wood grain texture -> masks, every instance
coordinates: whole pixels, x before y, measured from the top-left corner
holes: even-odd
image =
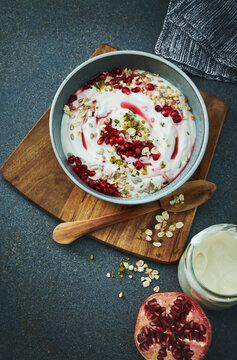
[[[49,134],[49,107],[35,125],[1,167],[3,177],[15,188],[40,207],[60,220],[65,221],[81,220],[116,213],[125,207],[99,200],[87,194],[72,183],[64,173],[57,161],[52,149]],[[173,237],[169,239],[164,239],[162,247],[158,249],[151,244],[144,240],[144,234],[139,241],[135,234],[143,234],[138,230],[145,227],[153,228],[155,224],[154,216],[157,211],[148,214],[123,223],[113,225],[91,233],[92,237],[125,252],[155,261],[169,263],[177,261],[180,257],[184,248],[197,209],[193,209],[179,214],[170,214],[169,222],[178,221],[183,221],[185,225],[181,230],[176,230]],[[208,111],[210,131],[208,145],[203,160],[192,179],[205,179],[207,175],[226,114],[227,107],[224,102],[201,91]],[[117,50],[103,43],[94,53],[92,57],[104,53]],[[175,255],[172,248],[180,249]],[[182,231],[182,237],[178,236]],[[158,251],[160,256],[156,257]]]

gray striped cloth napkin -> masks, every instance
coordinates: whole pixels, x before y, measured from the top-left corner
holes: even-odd
[[[163,27],[155,47],[155,53],[168,59],[186,71],[202,77],[229,82],[237,82],[237,0],[171,0],[169,4],[168,10]]]

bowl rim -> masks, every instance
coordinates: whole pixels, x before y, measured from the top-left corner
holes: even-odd
[[[53,150],[57,160],[63,170],[73,183],[87,193],[95,197],[108,202],[123,205],[136,205],[148,203],[156,201],[166,196],[168,196],[182,186],[185,182],[189,180],[200,164],[204,156],[208,141],[209,135],[209,124],[208,115],[205,103],[197,87],[187,74],[177,66],[168,60],[160,56],[148,52],[133,50],[118,50],[96,56],[83,62],[70,72],[62,82],[59,87],[55,95],[50,109],[49,126],[50,139]],[[109,196],[92,189],[85,184],[79,182],[67,169],[58,153],[54,140],[53,127],[53,119],[55,106],[59,96],[66,83],[69,81],[72,76],[82,68],[86,66],[90,63],[96,62],[99,59],[112,56],[127,55],[125,54],[138,55],[154,59],[166,64],[175,70],[190,84],[200,103],[203,114],[204,122],[204,126],[203,141],[198,155],[194,164],[180,182],[177,183],[172,189],[172,191],[165,192],[159,196],[159,191],[146,196],[126,198]],[[169,186],[162,188],[164,189]]]

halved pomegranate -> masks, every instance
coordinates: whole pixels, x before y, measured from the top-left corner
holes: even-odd
[[[154,294],[147,298],[140,308],[137,319],[135,329],[135,342],[139,351],[146,360],[169,360],[173,359],[182,360],[199,360],[203,359],[211,343],[211,326],[209,321],[201,307],[192,298],[185,294],[172,292],[173,293],[164,293]]]

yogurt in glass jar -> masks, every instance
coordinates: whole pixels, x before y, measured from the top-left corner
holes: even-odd
[[[178,270],[178,276],[180,285],[184,292],[196,299],[203,307],[210,309],[223,309],[237,304],[237,225],[229,224],[218,224],[210,227],[202,231],[193,237],[190,243],[180,260]]]

